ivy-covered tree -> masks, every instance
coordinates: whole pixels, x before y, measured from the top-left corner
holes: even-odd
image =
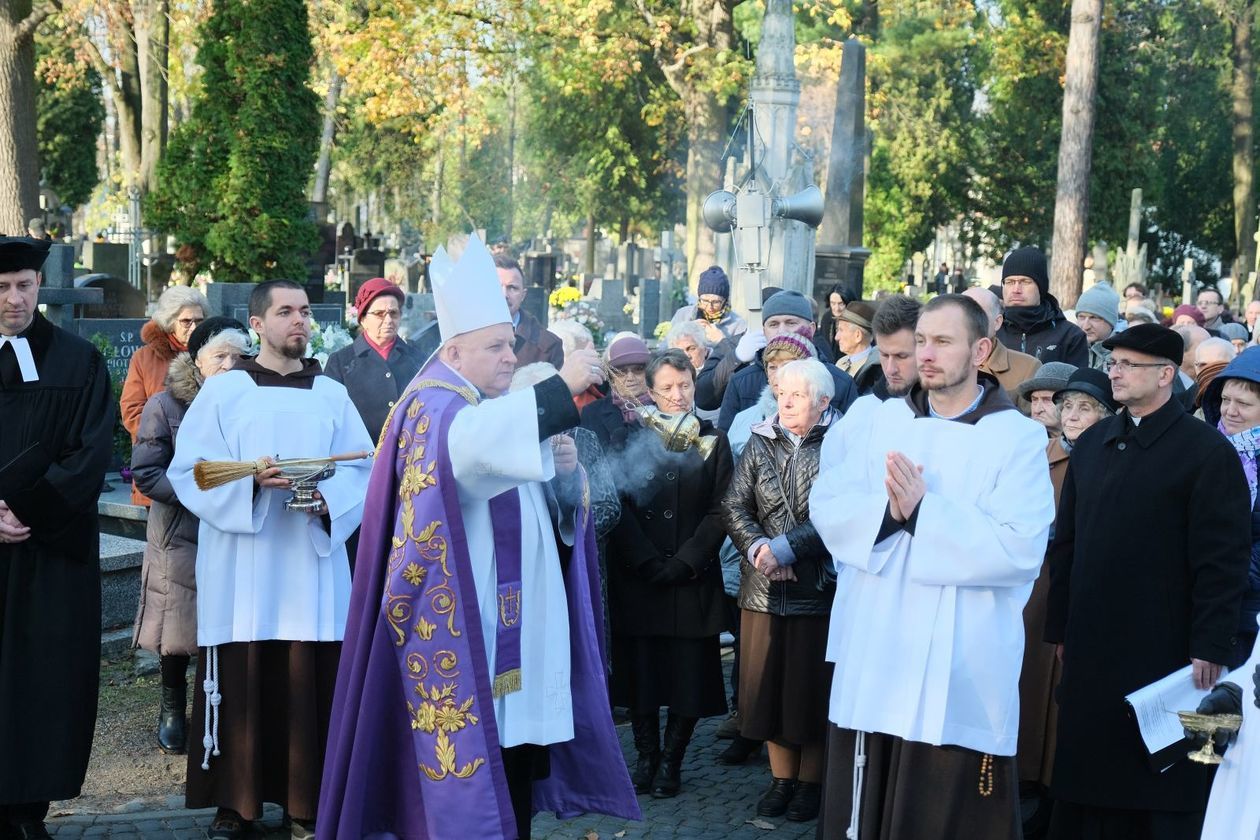
[[[99,180],[96,150],[96,142],[104,124],[105,113],[101,97],[101,80],[93,68],[74,61],[75,55],[59,32],[53,37],[36,37],[36,132],[43,179],[64,205],[73,208],[88,202]]]
[[[192,270],[208,267],[219,281],[252,281],[303,276],[304,256],[315,244],[315,228],[308,218],[307,183],[316,157],[319,132],[319,102],[309,85],[313,54],[305,4],[299,0],[219,0],[204,27],[199,60],[205,72],[189,118],[175,133],[159,171],[158,187],[147,204],[148,224],[175,234],[184,263]]]

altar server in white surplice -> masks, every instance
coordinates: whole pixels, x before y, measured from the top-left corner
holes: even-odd
[[[914,331],[919,382],[904,399],[860,399],[831,434],[811,497],[811,518],[837,565],[837,584],[826,657],[835,664],[829,714],[833,724],[820,837],[900,838],[951,837],[1018,839],[1021,834],[1015,762],[1018,721],[1018,681],[1023,651],[1022,611],[1040,569],[1054,512],[1052,489],[1044,461],[1045,429],[1020,414],[995,379],[978,372],[991,348],[986,314],[972,299],[945,294],[926,305]]]
[[[230,836],[261,816],[262,801],[279,801],[300,832],[310,831],[316,816],[321,768],[350,593],[350,571],[344,542],[360,523],[370,470],[369,459],[338,463],[335,474],[319,483],[321,507],[312,513],[285,510],[292,489],[273,469],[205,491],[196,486],[193,469],[199,461],[252,461],[262,458],[320,458],[351,452],[372,452],[373,442],[343,385],[321,374],[319,362],[305,357],[311,330],[311,311],[305,289],[289,280],[259,284],[250,298],[250,325],[260,338],[260,354],[207,381],[190,405],[180,429],[168,477],[181,503],[200,519],[196,570],[199,656],[193,721],[204,726],[202,741],[189,750],[186,799],[189,808],[218,807],[211,836]]]

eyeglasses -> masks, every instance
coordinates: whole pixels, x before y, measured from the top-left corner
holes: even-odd
[[[725,305],[725,299],[718,297],[702,297],[697,300],[698,305],[707,309],[718,309]]]
[[[1035,281],[1029,278],[1021,277],[1010,277],[1002,279],[1002,287],[1012,287],[1017,285],[1022,286],[1027,286],[1036,285]]]
[[[202,323],[206,319],[202,318],[182,318],[177,319],[176,323],[185,328],[194,328]]]
[[[1104,369],[1107,373],[1116,370],[1122,373],[1127,373],[1138,368],[1155,368],[1168,366],[1175,367],[1169,362],[1141,363],[1136,363],[1125,360],[1118,360],[1109,358],[1104,363]]]
[[[366,314],[379,320],[392,319],[401,319],[401,310],[373,310],[366,313]]]

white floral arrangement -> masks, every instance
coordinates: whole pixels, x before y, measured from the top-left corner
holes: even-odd
[[[591,300],[570,300],[562,305],[556,315],[557,320],[570,319],[575,321],[588,329],[592,335],[596,347],[601,346],[606,327],[605,322],[599,317],[596,302]]]

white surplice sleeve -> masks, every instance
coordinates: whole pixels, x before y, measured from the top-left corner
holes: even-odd
[[[824,437],[820,458],[819,474],[810,493],[810,519],[836,563],[850,566],[877,575],[887,561],[886,542],[873,549],[888,502],[882,475],[871,475],[869,451],[874,424],[878,422],[883,404],[875,398],[863,398],[855,402],[833,430]]]
[[[194,467],[198,461],[245,461],[235,447],[236,430],[228,428],[223,409],[242,398],[240,385],[249,379],[243,372],[228,372],[207,380],[189,408],[180,427],[173,458],[167,475],[181,504],[205,523],[221,532],[239,534],[258,534],[266,517],[270,493],[263,491],[254,496],[254,481],[247,479],[229,482],[219,487],[203,491],[195,484]]]
[[[336,546],[342,545],[360,524],[372,466],[372,459],[336,463],[335,475],[319,483],[319,490],[328,508],[331,530],[326,531],[320,517],[311,517],[309,528],[315,550],[321,556],[328,556]],[[328,390],[330,409],[337,417],[328,454],[333,455],[361,451],[372,452],[375,446],[357,410],[341,385],[331,380],[317,380],[317,386]]]
[[[1049,530],[1055,515],[1053,491],[1046,462],[1044,432],[1021,416],[1016,424],[1003,423],[996,431],[985,431],[986,446],[1002,449],[987,456],[1002,459],[995,483],[975,499],[960,499],[929,490],[920,504],[914,538],[910,541],[909,577],[916,582],[931,585],[997,587],[1026,585],[1037,578],[1046,550]]]
[[[451,423],[448,435],[449,455],[458,487],[466,497],[487,500],[526,483],[548,481],[554,476],[554,463],[549,442],[539,442],[538,409],[534,388],[526,388],[460,410]]]

